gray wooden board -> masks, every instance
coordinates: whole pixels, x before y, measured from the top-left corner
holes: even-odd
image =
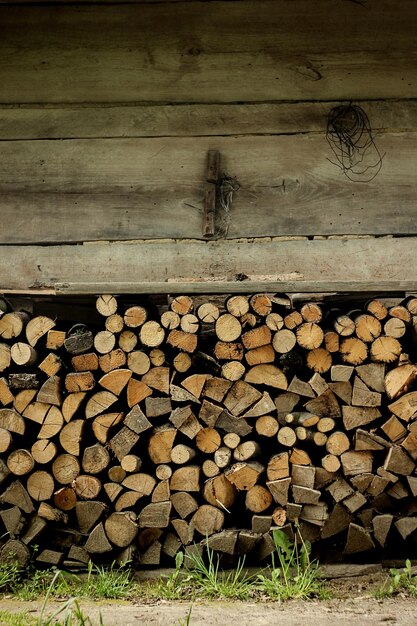
[[[411,291],[417,289],[417,257],[415,253],[417,238],[390,238],[272,242],[268,241],[236,242],[229,241],[203,242],[92,243],[83,245],[47,246],[0,246],[0,292],[9,290],[38,293],[43,290],[77,293],[94,293],[113,292],[117,293],[198,292],[202,293],[235,291],[248,292],[263,290],[280,292],[343,291]]]
[[[266,0],[232,2],[182,2],[134,4],[17,6],[0,6],[0,103],[92,102],[226,102],[288,100],[318,100],[417,97],[415,38],[417,19],[414,0],[373,0],[364,7],[355,2]]]
[[[110,105],[28,105],[24,106],[0,105],[0,140],[25,139],[48,139],[89,138],[214,136],[316,133],[322,135],[326,132],[327,120],[330,109],[342,103],[338,102],[290,102],[230,104]],[[365,111],[376,134],[388,131],[394,132],[413,131],[417,130],[417,100],[356,101]]]
[[[126,240],[148,238],[202,238],[202,215],[207,153],[208,149],[219,149],[222,156],[222,171],[236,177],[240,185],[228,215],[222,213],[219,225],[224,234],[227,222],[229,238],[244,237],[350,234],[414,234],[417,230],[417,184],[414,171],[417,160],[417,133],[384,133],[378,139],[379,150],[385,154],[381,171],[372,182],[350,182],[330,160],[331,152],[323,135],[176,138],[100,139],[53,141],[0,141],[0,208],[2,216],[0,243],[20,243],[77,242],[89,240]]]

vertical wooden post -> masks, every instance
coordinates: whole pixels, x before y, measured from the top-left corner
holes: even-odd
[[[210,150],[208,153],[208,161],[206,182],[205,191],[204,214],[203,229],[203,236],[209,238],[213,237],[215,234],[215,219],[216,209],[217,187],[220,176],[220,152],[216,150]]]

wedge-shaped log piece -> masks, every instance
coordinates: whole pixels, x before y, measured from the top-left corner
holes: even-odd
[[[153,393],[152,389],[147,385],[145,383],[134,378],[130,378],[130,379],[127,385],[127,403],[130,409],[131,408],[142,401]]]
[[[35,346],[41,337],[48,333],[48,331],[55,327],[55,322],[51,318],[44,316],[38,316],[33,318],[27,323],[26,328],[26,337],[29,344],[33,347]]]
[[[16,480],[9,485],[5,491],[1,494],[0,499],[1,502],[4,503],[18,506],[24,513],[31,514],[34,510],[33,502],[25,488],[19,480]]]
[[[85,372],[72,372],[66,375],[65,380],[65,386],[66,390],[70,393],[74,393],[92,390],[95,386],[95,380],[93,375],[91,371],[87,371]]]
[[[103,388],[111,392],[117,396],[119,396],[122,391],[128,383],[132,375],[132,371],[128,369],[116,369],[105,374],[100,378],[99,383]]]
[[[80,443],[82,438],[83,430],[85,426],[85,420],[74,420],[63,426],[63,427],[59,434],[59,440],[62,447],[66,452],[75,456],[79,456],[80,452]]]
[[[126,488],[140,493],[147,496],[151,494],[156,484],[156,481],[154,477],[148,474],[144,473],[135,473],[128,476],[123,480],[122,485]]]
[[[286,506],[288,502],[289,487],[291,483],[291,478],[284,478],[280,479],[266,482],[266,486],[272,495],[274,502],[282,506]]]
[[[417,391],[413,391],[404,395],[394,402],[388,405],[388,409],[398,417],[406,422],[408,422],[417,416]]]
[[[29,389],[18,392],[14,400],[14,408],[17,412],[22,414],[26,408],[34,399],[36,395],[37,391],[34,389]]]
[[[322,503],[317,504],[308,504],[304,505],[302,511],[299,518],[312,524],[318,526],[323,526],[328,518],[328,513],[326,504]]]
[[[275,404],[268,393],[264,392],[262,396],[249,410],[245,412],[243,416],[244,418],[255,417],[260,417],[275,412],[276,408]]]
[[[388,439],[394,443],[399,442],[405,438],[407,434],[407,431],[403,423],[393,414],[381,427],[381,428],[388,438]]]
[[[318,504],[321,496],[321,492],[317,490],[297,485],[292,485],[292,492],[293,498],[295,503],[304,504]]]
[[[194,374],[182,381],[181,385],[188,391],[196,398],[199,399],[203,391],[206,382],[209,375],[203,374]]]
[[[400,534],[405,541],[412,533],[414,533],[417,528],[417,517],[403,517],[395,522],[394,525]]]
[[[170,480],[170,487],[171,491],[175,491],[200,492],[200,467],[196,465],[191,465],[189,466],[181,467],[174,471]]]
[[[139,527],[146,528],[165,528],[169,526],[171,510],[172,506],[171,502],[161,502],[157,503],[152,503],[143,508],[138,517],[138,521]]]
[[[146,374],[142,376],[141,381],[149,387],[167,395],[169,394],[169,382],[170,372],[169,367],[162,366],[151,368]]]
[[[138,405],[134,405],[123,421],[124,425],[137,434],[140,434],[151,428],[152,428],[152,423],[148,420],[146,416]]]
[[[391,443],[380,437],[372,433],[366,431],[358,428],[355,432],[355,451],[368,450],[381,450],[385,448],[390,447]]]
[[[274,365],[268,364],[263,364],[252,367],[245,376],[245,381],[249,383],[263,385],[278,389],[286,390],[288,387],[288,382],[286,376],[279,368]]]
[[[244,381],[237,381],[232,386],[224,401],[224,405],[229,412],[236,416],[240,415],[256,402],[257,402],[262,398],[262,394],[256,389]]]
[[[343,423],[346,430],[351,430],[370,423],[382,416],[378,408],[374,407],[359,407],[343,406],[342,409],[343,419]]]
[[[20,414],[13,409],[0,409],[0,427],[10,432],[22,435],[25,433],[25,424],[24,420]]]
[[[38,438],[41,439],[48,439],[53,437],[59,433],[63,427],[64,423],[64,419],[61,410],[56,406],[52,406],[46,415],[40,430],[39,429]]]
[[[407,437],[401,442],[401,446],[407,451],[408,455],[412,458],[414,462],[417,462],[417,436],[411,433],[409,433]]]
[[[61,408],[62,412],[65,422],[69,422],[74,416],[80,407],[87,394],[86,392],[77,392],[75,393],[69,393],[64,400]]]
[[[100,443],[104,444],[108,441],[109,433],[110,429],[120,423],[123,418],[124,413],[103,413],[95,418],[93,422],[92,427],[94,434],[96,438]]]
[[[92,396],[88,401],[86,405],[85,411],[85,415],[87,419],[91,418],[103,413],[118,400],[117,396],[109,391],[99,391]]]
[[[341,416],[340,406],[333,392],[329,389],[322,394],[316,398],[309,401],[305,404],[306,410],[320,417],[330,417],[337,418]]]
[[[337,503],[328,518],[325,522],[321,532],[321,538],[326,539],[342,532],[348,527],[352,519],[352,515],[340,504]]]
[[[148,418],[160,417],[166,415],[172,411],[171,399],[163,397],[148,397],[145,401],[145,412]]]
[[[81,533],[89,533],[90,531],[104,514],[106,512],[107,508],[105,504],[99,501],[88,501],[86,502],[77,502],[75,509],[77,519],[78,527]]]
[[[384,382],[385,370],[385,365],[382,363],[372,363],[364,365],[360,365],[356,367],[356,372],[363,382],[371,389],[375,391],[380,393],[384,392],[385,388]]]
[[[241,437],[245,437],[251,433],[253,429],[246,420],[237,416],[232,415],[226,411],[223,411],[219,417],[216,422],[216,430],[219,430],[229,434],[233,433]]]
[[[350,523],[348,532],[347,541],[344,550],[344,554],[352,554],[366,551],[374,548],[375,545],[368,531],[363,527],[353,523]]]
[[[109,446],[116,456],[119,461],[120,462],[124,456],[128,455],[139,440],[139,435],[138,435],[127,427],[123,427],[122,429],[115,434],[109,442]]]
[[[392,525],[393,519],[393,515],[389,514],[380,514],[382,515],[377,515],[372,519],[372,523],[374,535],[375,538],[381,546],[384,547],[386,543],[387,537]]]
[[[172,426],[167,424],[155,429],[154,430],[149,438],[148,445],[148,452],[151,459],[154,464],[169,463],[171,462],[171,453],[175,439],[178,431]]]
[[[288,452],[283,452],[273,456],[269,461],[267,467],[267,477],[269,481],[275,481],[280,479],[289,477],[290,473],[289,468],[289,456]]]
[[[388,398],[392,400],[407,392],[416,379],[417,377],[417,369],[416,365],[406,364],[389,371],[385,377],[385,390],[388,396]]]
[[[383,468],[397,475],[409,476],[414,471],[415,467],[415,463],[408,455],[402,447],[398,446],[392,446],[388,451]]]
[[[365,451],[358,452],[352,451],[347,451],[340,456],[343,470],[345,476],[354,476],[358,474],[368,473],[372,472],[372,467],[373,457],[371,452]]]
[[[113,548],[108,539],[105,532],[103,523],[99,523],[91,532],[84,547],[87,552],[97,554],[105,553],[111,551]]]
[[[198,504],[196,500],[190,493],[186,492],[176,492],[171,495],[171,501],[175,510],[182,519],[186,518],[198,509]]]
[[[136,521],[136,515],[132,512],[128,512],[124,513],[120,512],[114,512],[104,521],[104,528],[108,539],[116,546],[122,548],[129,546],[134,540],[138,532],[138,527]]]
[[[229,390],[232,384],[229,380],[223,380],[225,379],[214,376],[206,381],[202,394],[205,398],[209,398],[210,400],[214,400],[214,402],[222,402],[226,394]]]
[[[373,407],[377,407],[381,405],[382,399],[382,394],[377,392],[371,391],[366,385],[359,377],[355,377],[354,381],[352,399],[352,405],[356,406]]]
[[[255,485],[258,481],[260,476],[264,471],[264,467],[259,463],[255,462],[249,463],[237,463],[231,466],[225,473],[226,478],[240,491],[243,490],[247,491]]]
[[[230,555],[233,555],[235,552],[236,544],[238,536],[238,531],[234,530],[226,530],[219,533],[210,536],[207,542],[208,547],[214,551]]]

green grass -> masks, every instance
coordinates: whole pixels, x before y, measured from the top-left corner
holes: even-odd
[[[13,585],[8,587],[18,599],[28,601],[35,600],[48,594],[56,598],[67,598],[75,595],[81,598],[96,600],[101,599],[123,599],[134,596],[137,590],[133,580],[131,570],[126,567],[119,567],[114,563],[107,568],[89,563],[87,577],[82,577],[59,570],[37,570],[30,572],[26,578],[14,581]],[[61,572],[59,576],[55,575],[57,571]],[[54,584],[51,589],[52,580]]]
[[[272,559],[272,566],[269,571],[269,576],[262,573],[257,576],[257,583],[258,591],[272,600],[305,599],[315,597],[326,599],[330,596],[326,591],[323,584],[318,577],[318,562],[310,560],[311,547],[309,542],[304,541],[298,528],[296,528],[296,535],[293,543],[283,531],[278,529],[273,531],[273,537],[275,545],[275,552]]]
[[[380,589],[375,593],[375,597],[379,598],[389,597],[401,593],[406,593],[413,597],[417,597],[417,576],[412,574],[412,568],[410,560],[406,559],[404,568],[399,570],[397,569],[390,569],[387,579]]]
[[[36,623],[36,619],[28,614],[27,612],[19,612],[15,613],[7,610],[5,611],[0,611],[0,626],[34,626]]]
[[[131,597],[137,592],[137,586],[132,577],[132,572],[131,568],[119,566],[114,561],[110,567],[96,566],[90,562],[88,566],[88,573],[86,579],[81,581],[77,594],[81,597],[93,599],[123,599]]]
[[[207,559],[197,553],[192,553],[187,556],[187,566],[189,583],[196,596],[202,597],[208,599],[213,599],[217,598],[222,599],[247,600],[255,596],[255,592],[254,583],[255,579],[247,574],[244,569],[245,558],[239,559],[236,568],[229,572],[223,572],[220,568],[220,560],[218,555],[213,552],[207,544],[206,549]]]

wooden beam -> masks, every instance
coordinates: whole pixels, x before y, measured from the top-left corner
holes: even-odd
[[[380,0],[378,7],[367,10],[353,2],[337,2],[337,6],[327,0],[316,0],[311,11],[311,0],[284,1],[259,0],[234,2],[157,2],[141,4],[140,9],[134,4],[33,5],[0,6],[0,101],[5,103],[90,102],[113,102],[123,100],[127,102],[219,102],[380,98],[417,97],[414,56],[416,23],[415,1],[411,0]]]
[[[93,293],[111,292],[120,293],[154,293],[201,292],[205,293],[269,291],[281,292],[388,291],[415,291],[417,287],[417,258],[414,252],[417,238],[404,238],[348,239],[308,241],[256,241],[180,242],[109,243],[57,246],[0,246],[0,291],[28,292]]]
[[[207,151],[215,147],[222,153],[222,171],[236,178],[240,186],[233,198],[233,204],[228,215],[228,237],[299,236],[351,234],[400,235],[417,234],[416,206],[417,186],[414,174],[414,164],[417,160],[416,133],[383,133],[377,139],[379,150],[385,155],[380,173],[370,182],[350,182],[330,160],[331,152],[323,133],[318,135],[158,138],[128,139],[99,139],[56,141],[0,141],[0,209],[2,217],[0,244],[78,242],[96,240],[125,240],[151,238],[202,238],[202,220]]]
[[[318,133],[323,136],[329,111],[332,107],[340,105],[340,101],[327,102],[294,102],[203,104],[178,104],[108,105],[92,104],[88,106],[68,104],[28,105],[24,107],[11,105],[0,105],[0,140],[27,139],[74,139],[167,137],[272,135],[310,133]],[[417,131],[417,100],[359,100],[354,103],[365,110],[376,133]]]

